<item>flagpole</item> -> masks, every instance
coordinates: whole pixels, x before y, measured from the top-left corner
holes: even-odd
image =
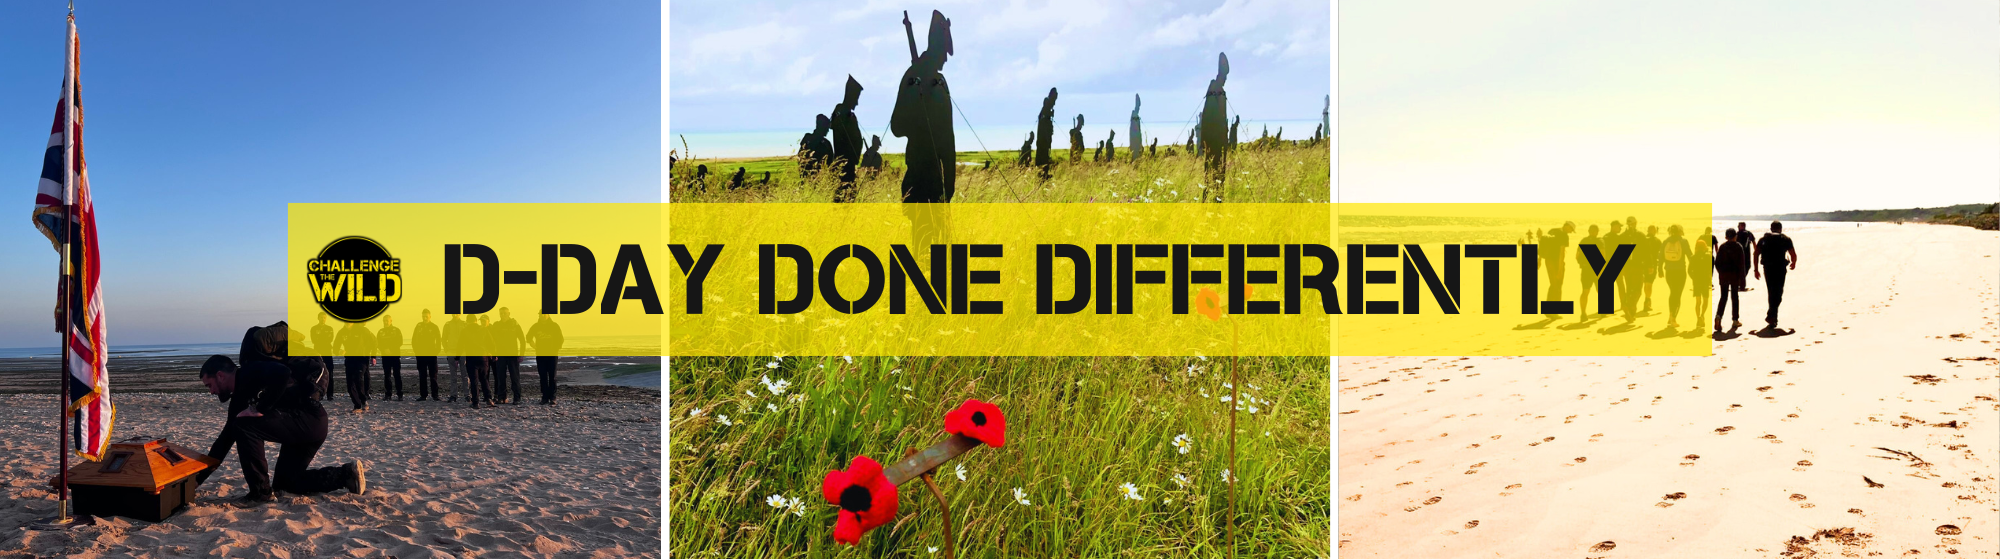
[[[70,339],[73,334],[71,311],[70,258],[71,245],[74,239],[72,218],[75,186],[77,182],[75,143],[76,115],[74,97],[77,48],[74,35],[73,0],[66,21],[66,64],[63,90],[64,180],[62,198],[59,269],[59,317],[57,329],[60,333],[58,350],[61,355],[59,377],[61,383],[57,425],[59,465],[56,481],[58,497],[58,509],[55,517],[31,524],[31,528],[38,530],[64,530],[87,524],[80,519],[70,516],[67,483],[69,464],[68,428],[70,396]]]
[[[74,2],[70,0],[66,27],[66,60],[64,144],[65,156],[65,182],[62,201],[63,251],[60,257],[59,279],[62,283],[60,307],[61,311],[60,335],[61,370],[59,376],[61,384],[58,429],[60,464],[58,474],[58,513],[56,519],[57,524],[70,524],[67,484],[69,450],[67,432],[69,417],[71,365],[70,349],[74,323],[70,302],[73,296],[70,276],[70,255],[74,238],[73,209],[76,181],[74,124],[76,120],[74,96],[77,63],[74,33]]]

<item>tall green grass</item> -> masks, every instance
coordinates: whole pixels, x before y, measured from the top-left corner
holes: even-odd
[[[857,548],[830,540],[837,509],[819,495],[822,478],[862,454],[885,464],[943,439],[943,415],[970,397],[997,404],[1006,416],[1007,440],[1004,448],[978,448],[939,469],[936,479],[953,507],[960,557],[1224,557],[1227,526],[1236,525],[1238,557],[1324,557],[1329,553],[1330,459],[1327,361],[1320,357],[1242,359],[1241,401],[1227,404],[1228,359],[1158,358],[784,358],[676,358],[670,370],[670,556],[749,558],[804,557],[941,557],[942,511],[920,481],[900,486],[897,520],[868,533]],[[1238,404],[1237,452],[1238,510],[1230,519],[1225,483],[1230,405]],[[766,504],[772,494],[804,501],[797,513]],[[790,382],[783,394],[774,394],[764,379]],[[1185,455],[1172,442],[1183,433],[1193,442]],[[1134,484],[1143,500],[1129,499],[1120,488]],[[1016,503],[1013,489],[1022,488],[1031,505]]]
[[[960,163],[994,161],[990,169],[962,165],[956,176],[956,202],[1199,202],[1205,173],[1201,160],[1188,154],[1143,158],[1136,164],[1122,158],[1111,162],[1089,162],[1069,163],[1066,150],[1053,154],[1058,161],[1045,183],[1034,168],[1017,166],[1018,152],[961,152]],[[830,202],[839,181],[835,173],[822,173],[800,178],[795,161],[787,157],[750,160],[680,160],[669,173],[673,202]],[[1229,162],[1225,199],[1229,202],[1328,202],[1331,158],[1327,145],[1265,142],[1240,146]],[[900,202],[903,163],[901,154],[885,155],[886,170],[857,180],[858,202]],[[733,190],[726,187],[737,167],[746,168],[749,187]],[[708,164],[710,174],[702,187],[695,180],[697,165]],[[756,185],[766,170],[773,174],[770,185]]]

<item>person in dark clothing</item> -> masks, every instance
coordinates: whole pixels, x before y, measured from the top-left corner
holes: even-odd
[[[1669,328],[1678,328],[1678,312],[1680,308],[1681,294],[1688,278],[1688,267],[1692,251],[1688,242],[1683,235],[1684,230],[1680,225],[1675,224],[1668,227],[1668,236],[1662,243],[1659,255],[1663,274],[1668,286]]]
[[[1628,218],[1628,233],[1636,238],[1636,246],[1632,258],[1639,267],[1633,271],[1637,272],[1639,296],[1643,302],[1641,312],[1650,315],[1653,311],[1651,306],[1652,302],[1653,287],[1660,274],[1662,263],[1661,255],[1663,242],[1658,236],[1659,229],[1657,225],[1648,225],[1644,234],[1640,234],[1634,218]]]
[[[526,333],[525,340],[536,352],[536,364],[542,396],[541,404],[550,405],[554,404],[557,387],[556,380],[558,355],[564,342],[562,331],[559,325],[546,314],[542,314],[538,320]]]
[[[1702,236],[1693,240],[1690,244],[1694,251],[1694,257],[1687,267],[1688,279],[1691,283],[1690,288],[1694,297],[1694,316],[1698,319],[1699,313],[1708,309],[1712,286],[1709,280],[1714,274],[1713,262],[1716,245],[1712,227],[1706,228]]]
[[[320,353],[323,364],[329,371],[333,370],[334,363],[333,359],[334,353],[332,349],[334,344],[335,336],[335,330],[325,322],[329,316],[322,311],[318,316],[318,324],[311,328],[311,341],[312,347],[316,352]],[[330,401],[333,397],[330,374],[322,380],[321,392],[324,398]]]
[[[469,381],[467,393],[473,409],[479,408],[482,401],[491,403],[493,390],[488,378],[487,356],[488,348],[487,328],[476,319],[468,319],[460,332],[460,352],[463,356]]]
[[[1598,246],[1601,255],[1602,248],[1600,244],[1599,227],[1593,224],[1588,227],[1588,235],[1577,242],[1576,264],[1580,272],[1579,279],[1581,291],[1577,303],[1579,315],[1582,320],[1588,320],[1595,312],[1589,302],[1591,291],[1595,288],[1599,275],[1591,265],[1582,251],[1583,246]],[[1600,298],[1607,295],[1603,293],[1598,294]]]
[[[349,323],[340,333],[334,346],[343,356],[347,390],[353,405],[353,412],[358,413],[364,412],[367,407],[369,384],[369,368],[372,356],[376,354],[373,347],[375,343],[374,337],[362,323]]]
[[[1721,331],[1721,318],[1725,309],[1731,309],[1732,329],[1740,327],[1740,288],[1749,265],[1744,252],[1738,244],[1740,240],[1736,230],[1725,230],[1726,240],[1716,251],[1714,264],[1720,287],[1717,297],[1718,304],[1713,320],[1712,326],[1717,332]]]
[[[488,329],[495,358],[495,391],[499,393],[501,401],[508,401],[505,388],[511,384],[512,390],[511,404],[517,405],[521,403],[521,383],[519,371],[520,356],[524,353],[522,349],[523,331],[518,322],[511,318],[510,310],[504,307],[499,310],[501,320]],[[503,378],[508,384],[502,384]]]
[[[1737,225],[1737,242],[1740,249],[1744,254],[1744,260],[1747,264],[1753,264],[1757,261],[1755,257],[1755,236],[1747,228],[1747,223],[1740,221]],[[1746,292],[1751,290],[1746,281],[1738,285],[1738,290]]]
[[[251,327],[246,333],[240,348],[240,370],[224,356],[212,356],[202,370],[202,381],[211,393],[228,402],[228,419],[209,456],[223,458],[232,445],[237,449],[248,492],[238,503],[251,506],[275,500],[275,490],[304,495],[343,489],[356,494],[366,493],[366,464],[358,461],[336,467],[308,468],[327,437],[327,416],[318,402],[318,377],[327,376],[321,360],[308,357],[286,358],[285,342],[290,329],[283,321],[267,327]],[[276,471],[272,472],[264,454],[267,441],[281,444]],[[199,474],[198,485],[216,471],[212,467]]]
[[[451,319],[441,328],[442,340],[442,347],[448,363],[449,370],[445,377],[453,384],[451,396],[445,401],[452,404],[458,401],[461,393],[467,391],[467,382],[469,378],[461,347],[464,329],[469,322],[462,319],[461,315],[451,315]]]
[[[1548,275],[1548,284],[1544,300],[1553,301],[1561,300],[1565,273],[1566,253],[1569,246],[1569,236],[1575,232],[1576,227],[1573,222],[1565,222],[1561,229],[1552,229],[1545,232],[1538,232],[1537,245],[1538,255]],[[1549,318],[1558,318],[1553,313]]]
[[[403,400],[404,395],[401,368],[401,354],[404,340],[400,329],[394,326],[392,317],[383,315],[383,326],[376,334],[376,349],[380,356],[380,361],[384,374],[384,401],[393,398],[398,401]]]
[[[1782,232],[1782,223],[1773,221],[1767,234],[1757,241],[1755,253],[1759,256],[1762,269],[1760,276],[1765,282],[1768,289],[1767,330],[1774,330],[1778,328],[1779,308],[1783,298],[1786,279],[1789,270],[1795,269],[1798,258],[1792,240]]]
[[[441,349],[441,336],[439,326],[430,320],[430,310],[426,309],[422,311],[422,322],[414,329],[411,339],[412,350],[415,355],[419,385],[419,396],[416,401],[430,400],[435,401],[440,398],[438,382],[437,359]]]

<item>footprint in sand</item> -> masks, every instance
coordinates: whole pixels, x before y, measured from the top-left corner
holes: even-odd
[[[1432,505],[1436,504],[1441,501],[1441,497],[1437,496],[1433,496],[1422,503],[1425,505]]]
[[[1726,434],[1731,431],[1735,429],[1733,426],[1724,426],[1713,431],[1717,434]]]
[[[1470,529],[1475,528],[1480,525],[1480,520],[1471,520],[1465,524],[1465,529]]]
[[[1803,472],[1814,464],[1808,460],[1801,460],[1796,463],[1796,467],[1792,470]]]
[[[1345,498],[1351,502],[1358,502],[1361,498],[1363,494],[1356,494]]]
[[[1949,524],[1939,526],[1935,530],[1935,534],[1943,536],[1958,535],[1962,533],[1962,530],[1957,526]]]
[[[1684,467],[1695,465],[1700,456],[1696,454],[1690,454],[1683,457],[1685,461],[1678,464]]]
[[[1600,542],[1590,547],[1589,550],[1595,552],[1607,552],[1616,548],[1615,542],[1606,540],[1608,541]]]

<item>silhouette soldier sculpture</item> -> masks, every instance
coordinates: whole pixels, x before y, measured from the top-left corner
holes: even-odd
[[[1227,102],[1224,88],[1229,68],[1226,55],[1219,54],[1217,76],[1210,82],[1206,91],[1201,118],[1201,143],[1203,147],[1204,164],[1207,178],[1203,185],[1204,201],[1222,202],[1226,175],[1227,150],[1219,149],[1227,140]]]
[[[902,181],[903,201],[909,203],[949,202],[955,192],[956,152],[952,126],[952,107],[948,85],[941,71],[949,55],[953,54],[949,20],[934,9],[929,29],[927,49],[919,55],[911,24],[905,12],[904,23],[913,61],[899,83],[896,103],[892,113],[890,127],[894,136],[907,138],[906,151],[907,171]]]
[[[853,202],[855,198],[856,168],[861,158],[865,142],[853,111],[857,105],[862,86],[850,75],[847,80],[844,101],[835,107],[831,123],[833,155],[840,172],[840,184],[834,196],[834,202]]]
[[[1052,87],[1043,102],[1042,109],[1038,116],[1036,142],[1035,163],[1040,169],[1040,178],[1045,181],[1049,178],[1053,162],[1051,156],[1051,146],[1053,139],[1053,125],[1052,121],[1054,106],[1057,99],[1057,89]]]

